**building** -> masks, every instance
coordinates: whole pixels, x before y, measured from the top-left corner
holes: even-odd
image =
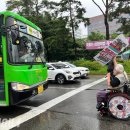
[[[88,27],[88,35],[92,34],[91,33],[91,32],[95,32],[99,31],[101,33],[105,35],[106,33],[106,31],[104,21],[104,16],[102,15],[98,15],[100,16],[91,17],[90,20],[90,25]],[[109,21],[109,28],[110,34],[112,34],[116,32],[119,27],[120,29],[121,24],[116,22],[118,21],[116,19],[112,21]]]

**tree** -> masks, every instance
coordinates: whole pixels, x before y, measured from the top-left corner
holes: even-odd
[[[63,61],[68,59],[71,58],[72,54],[68,52],[72,51],[73,53],[72,38],[72,37],[69,29],[67,28],[66,27],[67,22],[61,17],[59,18],[53,18],[47,11],[44,16],[44,21],[43,19],[44,24],[43,37],[44,43],[47,53],[47,60],[50,61],[57,61],[61,60]],[[70,57],[67,56],[70,55]]]
[[[106,39],[105,38],[105,36],[99,32],[93,32],[88,36],[88,40],[93,41],[97,41]]]
[[[60,5],[60,9],[59,12],[61,13],[62,17],[66,18],[68,21],[68,26],[71,28],[72,32],[73,41],[74,45],[75,53],[75,58],[76,56],[76,48],[77,46],[75,38],[75,30],[78,29],[79,25],[79,23],[83,22],[86,26],[87,25],[89,24],[89,19],[85,17],[84,16],[84,15],[86,12],[85,8],[83,8],[81,2],[77,0],[61,0],[59,4]]]
[[[19,14],[23,16],[28,17],[32,15],[33,9],[33,4],[32,0],[27,0],[29,1],[23,0],[9,0],[9,2],[8,0],[6,4],[7,6],[7,10],[11,10],[11,11],[15,9],[16,9]]]
[[[73,9],[71,14],[72,16],[72,21],[70,19],[70,15],[65,16],[63,16],[64,13],[65,15],[65,10],[61,7],[61,3],[58,3],[46,0],[28,0],[30,1],[29,3],[24,0],[11,0],[7,2],[8,4],[8,10],[11,10],[16,9],[20,15],[24,16],[25,17],[29,20],[31,21],[41,28],[42,32],[43,40],[45,47],[46,54],[48,62],[49,61],[70,60],[75,58],[75,48],[77,47],[77,43],[75,47],[74,40],[75,36],[73,34],[73,38],[70,30],[71,22],[73,21],[73,29],[74,29],[78,28],[78,24],[83,21],[87,24],[88,23],[88,19],[83,17],[82,15],[84,14],[85,10],[81,8],[77,5],[77,7],[75,4],[75,8],[79,9],[75,13],[74,12],[75,16],[73,16]],[[78,47],[78,49],[79,51],[81,47]],[[31,7],[31,9],[29,8],[27,7]],[[76,17],[78,18],[80,19],[76,19]],[[69,13],[70,14],[70,11],[68,11]],[[62,15],[60,15],[61,12]],[[28,8],[28,12],[27,10]]]
[[[16,9],[17,13],[29,19],[31,17],[38,16],[42,14],[42,9],[46,7],[51,3],[46,1],[48,0],[42,0],[44,1],[38,0],[8,0],[6,3],[7,7],[7,10],[11,10],[11,11],[15,9]]]
[[[129,17],[130,11],[130,1],[128,0],[121,0],[123,1],[119,0],[115,0],[116,5],[119,5],[117,6],[113,6],[113,10],[115,11],[111,12],[110,13],[110,18],[113,19],[118,19],[118,22],[122,24],[122,25],[118,30],[118,31],[123,32],[123,33],[128,35],[129,37],[130,35],[130,15]]]
[[[114,0],[105,0],[107,1],[102,0],[103,3],[105,7],[105,11],[103,11],[103,10],[97,2],[94,1],[96,0],[92,0],[95,5],[99,8],[102,13],[104,17],[104,22],[106,29],[106,40],[109,40],[110,36],[109,31],[109,25],[108,21],[109,15],[109,11],[112,9]]]
[[[33,2],[32,8],[29,12],[31,13],[25,13],[25,11],[30,4],[31,3],[27,3],[26,7],[24,6],[25,2],[25,0],[20,0],[22,1],[16,0],[18,1],[14,0],[12,4],[12,1],[8,1],[8,9],[13,10],[13,9],[17,9],[19,14],[22,15],[34,23],[41,28],[43,37],[43,42],[44,42],[47,59],[49,61],[66,60],[73,57],[73,51],[74,53],[72,38],[69,27],[68,29],[67,26],[67,21],[65,18],[59,17],[57,19],[57,15],[53,15],[55,14],[48,11],[47,10],[51,9],[55,9],[56,4],[53,2],[49,2],[45,0],[41,1],[35,0],[30,0],[30,2]],[[42,10],[46,8],[46,10]],[[69,54],[70,56],[70,57],[68,56]]]

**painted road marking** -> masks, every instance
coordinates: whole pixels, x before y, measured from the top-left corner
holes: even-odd
[[[52,107],[58,104],[71,97],[91,87],[102,82],[106,80],[106,78],[102,78],[102,79],[96,81],[88,84],[76,89],[66,93],[60,96],[45,103],[39,106],[35,109],[35,108],[31,110],[28,112],[16,117],[9,120],[0,124],[0,130],[2,129],[7,130],[11,129],[15,127],[19,127],[20,125],[21,124],[37,116],[46,111]]]
[[[51,89],[60,89],[71,90],[78,89],[76,88],[71,88],[59,87],[48,87]]]
[[[17,107],[27,108],[28,109],[32,109],[37,108],[33,106],[21,105],[17,105]]]

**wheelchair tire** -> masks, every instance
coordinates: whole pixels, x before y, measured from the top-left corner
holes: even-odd
[[[108,110],[111,116],[112,115],[114,118],[122,120],[127,120],[130,116],[130,105],[128,96],[124,94],[120,93],[116,94],[115,94],[111,96],[110,97],[108,101]]]

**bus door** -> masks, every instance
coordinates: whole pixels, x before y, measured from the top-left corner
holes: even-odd
[[[0,101],[4,101],[5,99],[5,95],[4,82],[4,69],[3,62],[2,49],[2,35],[0,31]],[[3,24],[3,17],[4,16],[0,15],[0,29]]]

